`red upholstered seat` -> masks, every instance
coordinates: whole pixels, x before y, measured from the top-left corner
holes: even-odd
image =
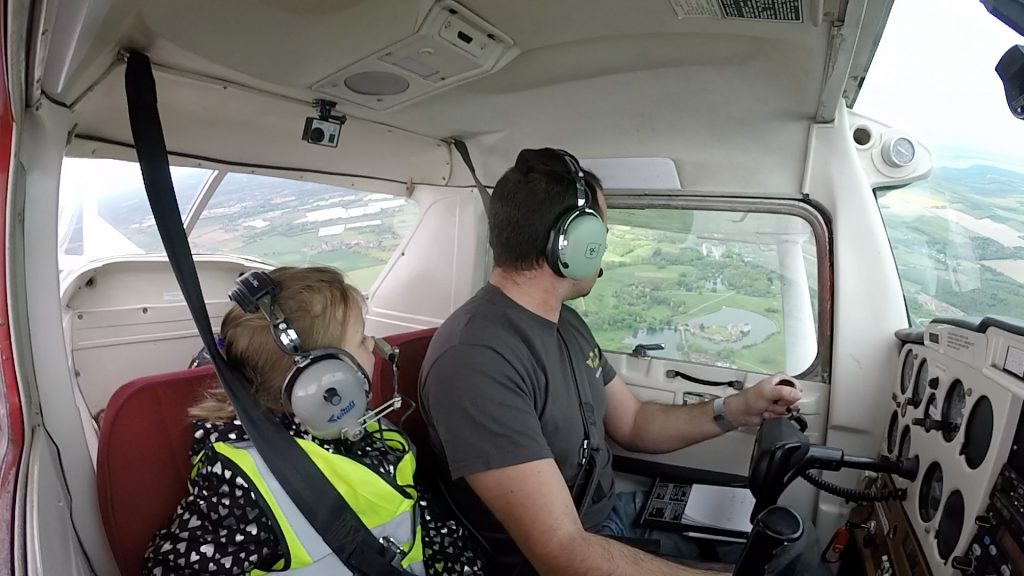
[[[122,576],[141,575],[144,551],[153,535],[168,521],[177,505],[187,493],[187,482],[190,470],[189,453],[192,437],[187,411],[208,388],[218,385],[212,366],[136,379],[118,389],[109,402],[101,424],[97,465],[97,491],[105,530]]]
[[[192,436],[188,411],[208,388],[219,385],[211,365],[200,368],[141,378],[124,385],[111,398],[101,423],[97,467],[97,491],[105,530],[122,576],[133,576],[141,573],[143,556],[151,538],[168,521],[177,505],[186,494],[190,465],[188,457]],[[389,343],[400,348],[399,390],[407,398],[417,403],[420,367],[435,328],[387,337]],[[433,469],[426,426],[417,407],[404,406],[400,414],[410,413],[401,425],[418,448],[419,471],[426,474]],[[391,397],[392,368],[378,358],[372,376],[373,405]]]

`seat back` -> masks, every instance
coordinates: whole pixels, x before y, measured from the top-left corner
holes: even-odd
[[[405,433],[417,449],[417,471],[421,474],[432,474],[436,469],[437,462],[432,453],[427,427],[419,407],[418,389],[420,370],[430,342],[437,328],[429,328],[412,332],[393,335],[383,338],[391,345],[400,348],[398,385],[400,394],[414,404],[404,404],[401,410],[389,415],[388,419]],[[390,365],[378,356],[372,376],[372,402],[375,408],[383,401],[391,397],[393,393],[392,386],[393,371]]]
[[[171,517],[176,507],[187,493],[187,482],[190,472],[189,451],[193,436],[187,410],[211,387],[219,385],[211,365],[195,369],[139,378],[119,388],[112,397],[103,418],[100,430],[97,464],[97,491],[104,527],[122,576],[141,574],[144,553],[152,537]]]

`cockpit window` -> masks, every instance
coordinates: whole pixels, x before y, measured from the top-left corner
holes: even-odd
[[[246,256],[273,265],[323,264],[341,269],[355,286],[368,291],[419,217],[417,205],[410,199],[305,181],[231,172],[220,179],[210,170],[172,166],[171,171],[182,217],[186,216],[202,194],[208,202],[188,235],[194,253]],[[63,274],[99,258],[164,253],[147,198],[138,163],[112,160],[66,158],[62,166],[59,207],[59,265]]]
[[[75,269],[90,262],[107,257],[162,253],[163,249],[147,199],[140,169],[138,163],[106,159],[65,158],[62,164],[59,190],[58,219],[58,264],[61,272]],[[171,171],[180,211],[185,215],[210,175],[210,170],[172,166]]]
[[[298,265],[319,264],[337,267],[358,288],[368,291],[419,217],[417,205],[409,199],[304,181],[237,173],[231,173],[219,185],[190,235],[190,239],[194,253],[227,253],[251,257],[277,265]]]
[[[661,346],[648,352],[649,356],[764,373],[786,371],[797,375],[809,367],[818,353],[818,243],[808,221],[791,214],[707,210],[610,208],[608,247],[603,263],[604,274],[589,295],[569,303],[585,318],[605,352],[630,352],[639,344]]]
[[[855,110],[920,138],[933,151],[934,163],[930,179],[896,190],[875,192],[901,278],[911,324],[919,327],[933,318],[995,314],[1024,318],[1024,147],[1024,123],[1012,116],[1005,103],[1003,85],[993,69],[1005,50],[1021,41],[1019,36],[988,13],[981,3],[955,0],[934,0],[927,3],[896,1]]]

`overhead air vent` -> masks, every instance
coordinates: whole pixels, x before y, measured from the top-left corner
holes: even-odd
[[[347,67],[312,86],[312,90],[377,110],[387,110],[495,71],[512,59],[518,52],[510,38],[454,1],[446,0],[434,4],[415,33],[384,49]]]

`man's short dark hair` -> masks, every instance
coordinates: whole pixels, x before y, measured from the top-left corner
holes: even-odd
[[[493,189],[489,218],[489,241],[496,267],[518,271],[532,270],[545,261],[550,234],[560,217],[576,205],[577,193],[575,183],[567,165],[554,149],[533,150],[528,160],[524,162],[525,151],[514,166],[501,177]],[[591,172],[584,170],[585,180],[596,208],[597,191],[601,189],[600,180]]]

